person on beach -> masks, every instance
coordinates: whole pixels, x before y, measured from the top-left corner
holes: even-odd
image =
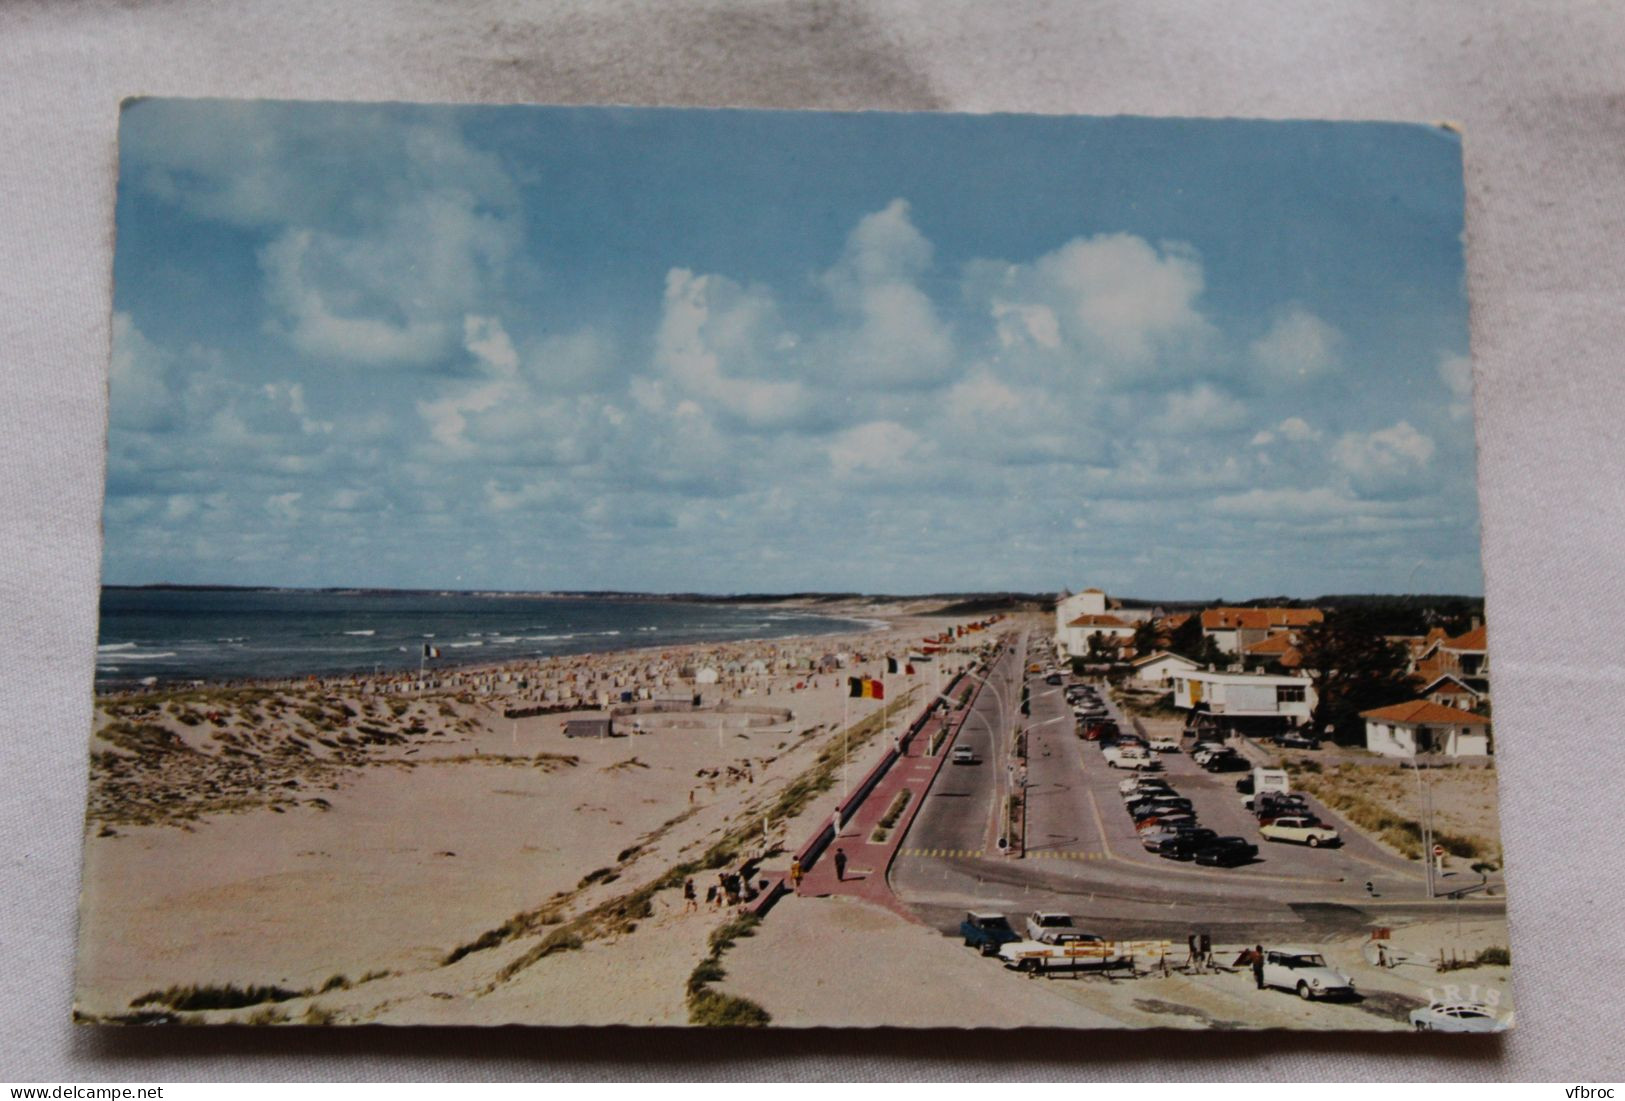
[[[793,857],[790,867],[789,875],[792,891],[799,891],[804,872],[799,857]]]
[[[1257,990],[1264,990],[1264,951],[1261,945],[1256,945],[1253,951],[1251,965]]]
[[[834,856],[834,863],[837,874],[838,881],[844,881],[847,859],[844,849],[838,847]]]
[[[685,880],[683,888],[684,907],[682,912],[686,913],[698,911],[696,892],[694,881],[691,877]]]

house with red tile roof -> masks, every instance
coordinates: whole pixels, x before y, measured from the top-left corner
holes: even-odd
[[[1490,721],[1483,716],[1425,699],[1418,699],[1360,713],[1366,724],[1366,746],[1371,752],[1386,756],[1407,757],[1431,754],[1452,757],[1487,755],[1490,751]]]
[[[1441,629],[1436,628],[1429,632],[1421,649],[1414,654],[1410,670],[1421,680],[1430,684],[1445,676],[1452,676],[1484,698],[1490,695],[1490,676],[1486,628],[1476,621],[1471,629],[1458,636],[1450,637]]]
[[[1240,654],[1244,662],[1256,665],[1276,664],[1285,669],[1296,669],[1302,666],[1302,656],[1299,646],[1299,637],[1295,630],[1272,635],[1245,647]]]
[[[1418,697],[1440,704],[1470,711],[1476,710],[1482,703],[1485,698],[1483,694],[1453,674],[1444,673],[1436,677],[1421,689]]]
[[[1300,629],[1323,622],[1325,615],[1317,608],[1247,608],[1217,607],[1202,611],[1201,621],[1204,637],[1212,639],[1221,652],[1240,655],[1247,647],[1274,635]]]

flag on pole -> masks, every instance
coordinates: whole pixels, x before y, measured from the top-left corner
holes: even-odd
[[[426,643],[423,646],[423,658],[437,658],[441,656],[441,652],[439,648]]]
[[[886,659],[886,672],[889,674],[895,674],[900,672],[900,664],[897,658],[888,656]]]
[[[884,699],[884,683],[876,678],[853,676],[848,678],[849,690],[849,698],[861,698]]]

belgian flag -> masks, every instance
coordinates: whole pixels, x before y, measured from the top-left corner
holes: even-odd
[[[884,699],[884,685],[882,681],[873,678],[853,676],[849,678],[849,698],[861,698]]]
[[[896,674],[901,671],[898,659],[894,657],[886,657],[886,672],[889,674]]]

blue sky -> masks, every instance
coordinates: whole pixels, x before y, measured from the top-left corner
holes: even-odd
[[[1481,592],[1464,283],[1459,139],[1442,129],[1394,124],[273,103],[149,100],[128,104],[122,122],[104,581],[537,589],[956,591],[1100,586],[1124,595],[1200,597],[1375,591]]]

